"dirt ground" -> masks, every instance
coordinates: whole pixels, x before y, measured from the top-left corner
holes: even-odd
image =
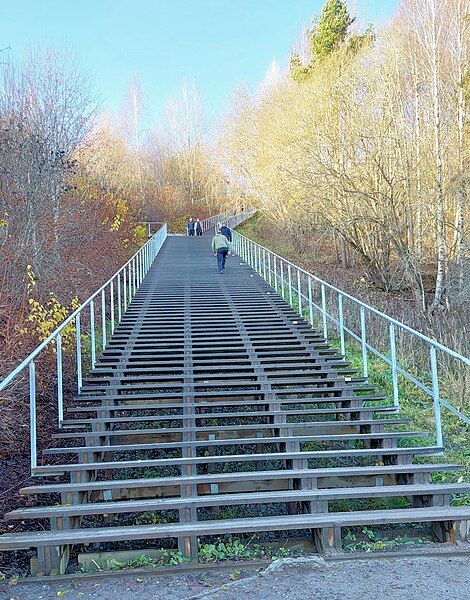
[[[464,556],[443,555],[438,557],[425,556],[391,557],[358,561],[326,562],[319,558],[285,559],[267,568],[235,570],[218,569],[207,572],[189,572],[177,574],[130,574],[66,582],[46,583],[42,582],[9,584],[0,585],[0,598],[8,600],[50,600],[54,598],[93,600],[196,600],[200,599],[227,600],[253,599],[258,600],[354,600],[358,599],[379,600],[399,599],[410,600],[467,600],[470,596],[470,552]]]

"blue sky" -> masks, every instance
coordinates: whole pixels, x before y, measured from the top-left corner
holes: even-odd
[[[157,117],[169,97],[177,95],[184,80],[195,81],[202,93],[212,114],[222,113],[234,88],[243,82],[253,86],[260,82],[273,56],[281,63],[286,60],[302,24],[309,24],[312,13],[320,13],[324,0],[0,0],[0,48],[10,45],[12,56],[20,56],[27,44],[48,41],[70,44],[81,58],[85,69],[92,74],[105,106],[119,107],[130,77],[135,73],[140,77],[152,116]],[[392,13],[398,0],[355,0],[364,21],[380,23]]]

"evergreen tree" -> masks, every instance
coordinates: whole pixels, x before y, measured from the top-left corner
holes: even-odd
[[[299,83],[306,80],[317,64],[325,59],[332,53],[342,48],[355,54],[364,46],[370,43],[374,38],[371,26],[362,34],[349,35],[349,29],[355,20],[348,12],[346,0],[327,0],[323,7],[320,18],[314,16],[312,26],[307,32],[310,54],[310,59],[307,63],[303,63],[297,52],[293,51],[290,58],[289,71],[293,80]]]
[[[347,9],[346,2],[342,0],[328,0],[323,7],[321,16],[319,20],[315,19],[312,27],[308,33],[310,44],[310,50],[313,62],[323,59],[343,44],[347,37],[349,27],[356,20],[350,16]]]
[[[302,82],[307,78],[309,74],[311,69],[310,65],[302,62],[301,58],[297,52],[293,51],[290,58],[289,65],[289,72],[292,79],[298,83]]]

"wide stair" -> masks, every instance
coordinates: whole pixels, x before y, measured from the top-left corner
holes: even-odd
[[[47,574],[65,572],[72,548],[100,544],[102,549],[117,547],[149,548],[172,544],[188,558],[197,559],[198,541],[226,535],[277,532],[279,538],[309,535],[318,552],[341,551],[345,527],[425,523],[438,541],[465,539],[470,507],[450,505],[452,496],[470,491],[469,483],[430,484],[431,474],[459,469],[459,465],[428,462],[428,458],[442,453],[443,448],[428,445],[428,433],[410,430],[407,420],[398,416],[389,400],[356,374],[344,356],[340,355],[238,257],[230,257],[226,273],[218,275],[207,238],[169,238],[92,372],[85,379],[80,395],[68,403],[67,416],[35,473],[42,479],[21,492],[36,499],[35,506],[15,510],[4,517],[10,521],[44,520],[38,530],[7,534],[0,538],[0,550],[37,549],[33,572]],[[406,508],[369,509],[378,500],[406,498]],[[153,515],[151,524],[140,524],[148,514]],[[351,511],[347,503],[358,500]]]

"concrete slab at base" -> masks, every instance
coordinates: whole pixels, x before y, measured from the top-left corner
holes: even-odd
[[[108,561],[113,560],[124,563],[127,563],[141,556],[149,557],[155,560],[159,560],[162,555],[162,549],[152,548],[148,548],[149,549],[115,551],[91,553],[83,553],[78,555],[78,563],[81,568],[88,568],[95,567],[97,571],[101,570],[106,570]]]

